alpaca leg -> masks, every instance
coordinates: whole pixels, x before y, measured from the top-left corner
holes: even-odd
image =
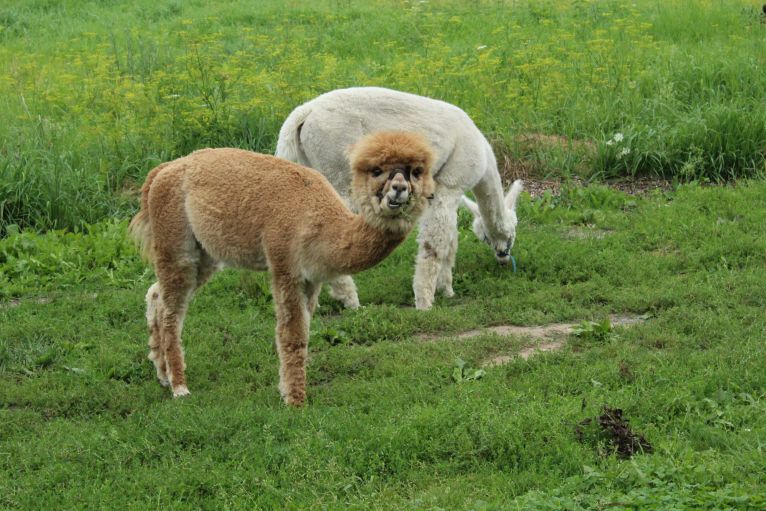
[[[329,282],[330,290],[330,295],[334,298],[342,302],[346,308],[357,309],[360,305],[357,292],[357,289],[351,276],[346,275],[338,277]]]
[[[305,282],[304,284],[303,291],[306,303],[306,307],[308,311],[309,317],[312,317],[315,311],[318,306],[318,301],[319,295],[321,291],[321,284],[317,284],[310,282]]]
[[[428,242],[421,244],[417,257],[413,287],[416,308],[422,310],[427,310],[432,307],[435,293],[435,288],[440,266],[432,247]]]
[[[305,296],[301,289],[301,284],[288,277],[282,278],[275,276],[273,283],[273,293],[275,300],[277,318],[276,341],[280,362],[280,380],[279,387],[281,396],[287,405],[301,406],[305,400],[306,370],[308,335],[310,318]]]
[[[185,379],[185,359],[181,339],[184,321],[189,302],[195,291],[204,284],[217,269],[217,263],[202,250],[198,248],[190,253],[190,257],[183,266],[178,267],[172,282],[172,292],[167,296],[163,294],[163,336],[167,366],[167,371],[172,388],[174,397],[182,397],[190,394]]]
[[[154,363],[158,379],[161,385],[166,387],[170,385],[169,369],[165,354],[167,350],[163,345],[163,334],[164,310],[160,288],[160,283],[156,282],[148,290],[146,297],[147,308],[146,317],[150,332],[149,343],[150,351],[148,358]],[[217,269],[217,265],[206,253],[201,252],[195,288],[201,287]]]
[[[458,233],[455,231],[451,244],[447,259],[443,262],[438,275],[436,289],[441,290],[446,297],[454,297],[454,292],[452,286],[452,270],[454,266],[458,242]]]
[[[457,242],[457,209],[462,191],[445,188],[435,191],[436,197],[421,219],[418,237],[419,247],[413,284],[416,305],[416,309],[428,309],[432,307],[436,288],[440,275],[443,271],[448,272],[450,288],[451,292],[451,268],[455,257],[451,255]],[[446,284],[447,274],[445,274],[442,283]]]
[[[174,397],[181,397],[189,394],[185,378],[185,366],[184,355],[181,343],[181,336],[188,303],[196,286],[197,273],[196,268],[181,267],[171,276],[159,272],[162,306],[160,317],[161,335],[161,346],[166,364],[166,371],[173,393]]]
[[[160,349],[165,362],[165,370],[175,398],[190,394],[185,379],[185,366],[181,340],[183,324],[188,304],[196,288],[204,282],[216,268],[213,262],[199,246],[188,225],[169,222],[167,224],[156,223],[154,235],[155,270],[159,284],[159,301]],[[184,218],[179,211],[179,218]]]
[[[158,379],[161,385],[166,387],[170,384],[166,368],[166,361],[164,356],[164,352],[161,347],[161,320],[162,308],[159,287],[159,283],[155,282],[149,289],[146,295],[146,305],[147,303],[146,318],[150,333],[148,344],[150,348],[148,358],[154,363]]]

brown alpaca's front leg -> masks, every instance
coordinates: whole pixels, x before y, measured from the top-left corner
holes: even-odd
[[[282,277],[275,275],[273,281],[273,293],[275,301],[277,318],[276,341],[280,362],[280,378],[279,387],[281,396],[288,405],[301,406],[305,400],[307,348],[309,324],[309,314],[305,296],[300,284],[290,277]]]

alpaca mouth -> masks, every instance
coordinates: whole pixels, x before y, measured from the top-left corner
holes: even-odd
[[[385,208],[391,213],[398,213],[405,210],[407,206],[410,202],[411,197],[402,197],[392,198],[391,196],[387,196],[382,202],[381,200],[381,205]]]

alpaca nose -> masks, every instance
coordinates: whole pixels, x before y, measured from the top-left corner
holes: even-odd
[[[391,180],[390,188],[394,193],[394,197],[397,198],[408,195],[409,186],[402,172],[397,172]]]

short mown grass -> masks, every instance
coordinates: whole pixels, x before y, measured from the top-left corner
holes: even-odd
[[[723,187],[688,186],[635,198],[602,187],[572,188],[532,201],[522,194],[516,253],[518,273],[497,266],[487,248],[469,232],[469,217],[463,211],[453,299],[439,299],[431,312],[413,310],[411,284],[415,244],[412,238],[379,266],[358,276],[362,310],[346,312],[325,295],[311,328],[308,403],[303,409],[286,408],[279,400],[273,312],[266,275],[229,270],[215,277],[192,302],[184,332],[191,397],[176,401],[157,382],[147,355],[143,295],[153,279],[125,238],[125,222],[94,224],[79,233],[14,233],[0,245],[0,423],[0,508],[9,509],[619,509],[763,509],[766,504],[765,412],[766,258],[766,184],[754,181]],[[464,330],[502,324],[536,325],[557,321],[601,321],[613,312],[648,316],[641,324],[572,338],[562,350],[473,372],[492,356],[514,353],[531,340],[485,335],[458,341],[450,336]],[[613,454],[608,443],[578,436],[577,425],[600,414],[605,405],[622,410],[631,427],[648,439],[654,451],[623,460]],[[422,341],[420,334],[443,334],[441,341]],[[464,360],[466,378],[453,377]]]
[[[329,0],[302,2],[228,0],[219,2],[138,0],[130,3],[24,0],[0,4],[0,185],[0,236],[10,224],[39,229],[72,228],[127,213],[135,206],[131,196],[149,169],[158,163],[206,146],[234,146],[272,153],[280,124],[299,103],[335,88],[365,85],[385,86],[446,100],[464,108],[506,157],[532,174],[597,178],[656,174],[681,181],[724,180],[763,175],[766,150],[766,73],[766,30],[759,1],[637,0],[401,1],[360,2]],[[564,146],[518,144],[518,139],[532,135],[563,137]]]

